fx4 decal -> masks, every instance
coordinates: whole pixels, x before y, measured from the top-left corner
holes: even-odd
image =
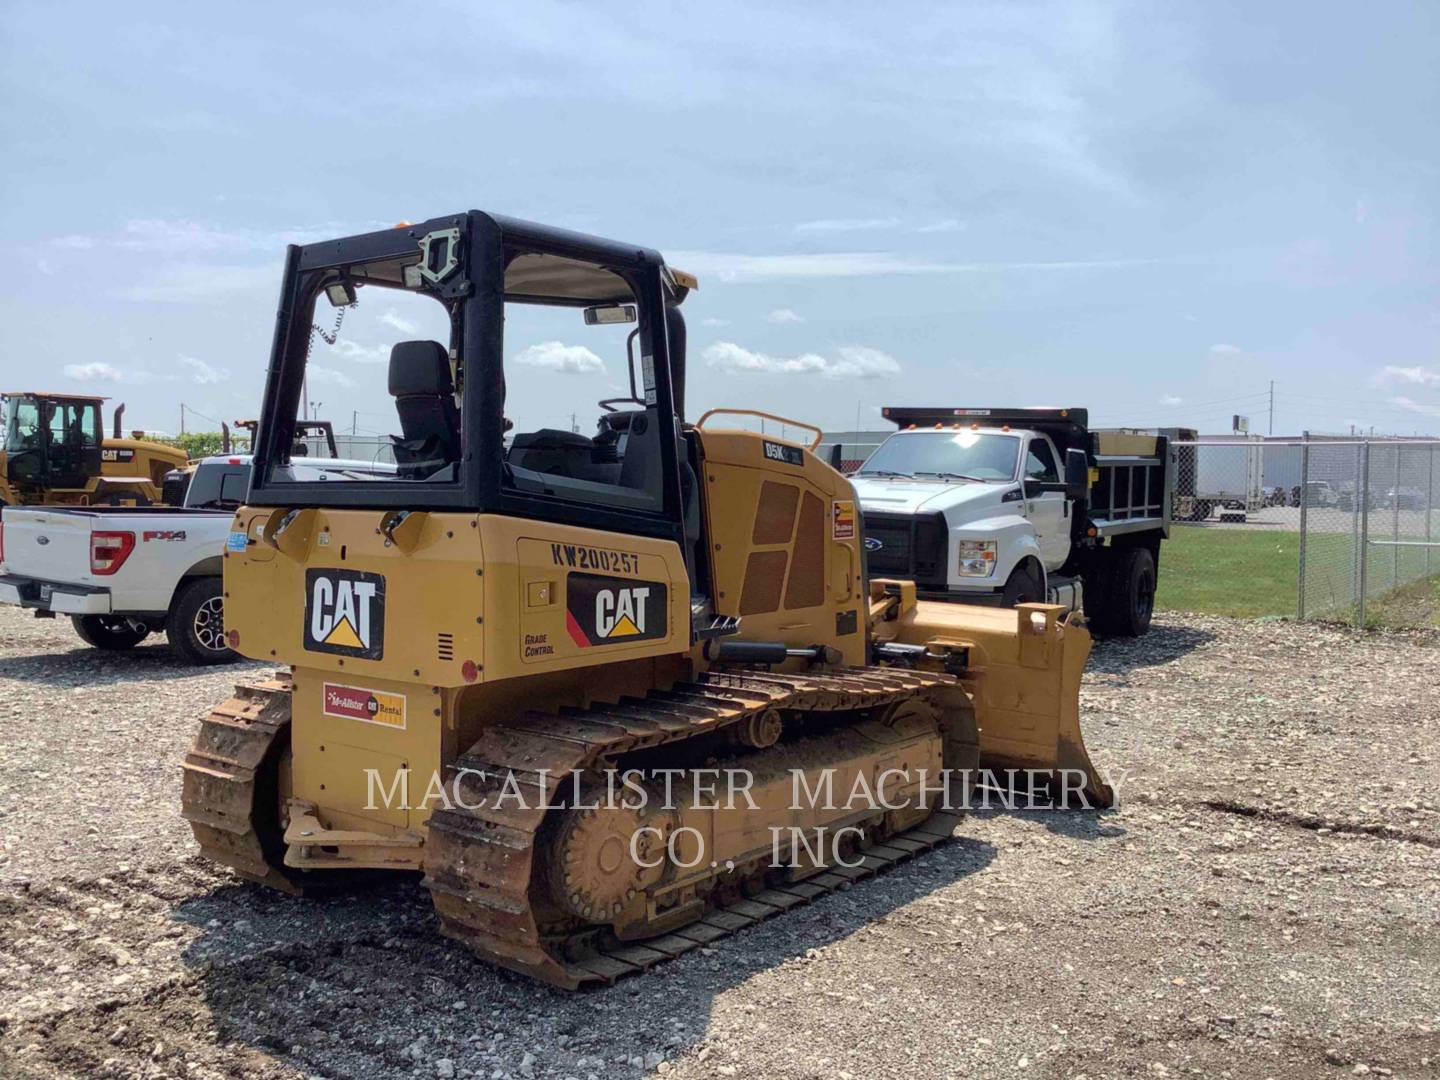
[[[383,658],[385,594],[385,578],[379,574],[337,569],[308,569],[306,573],[306,602],[304,636],[304,649],[374,660]]]
[[[566,626],[571,639],[581,648],[643,641],[667,637],[668,587],[663,583],[570,572],[566,586]]]

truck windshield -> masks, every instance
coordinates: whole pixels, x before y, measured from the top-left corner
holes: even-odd
[[[904,432],[891,436],[865,463],[856,475],[877,477],[892,476],[913,477],[917,476],[968,479],[983,481],[1009,481],[1015,478],[1021,440],[1017,435],[982,433],[965,430],[937,430],[932,432]]]

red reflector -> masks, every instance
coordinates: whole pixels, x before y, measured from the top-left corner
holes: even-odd
[[[231,629],[227,631],[226,638],[228,645],[233,649],[238,649],[240,644],[240,635],[238,630]]]
[[[91,533],[91,572],[96,575],[110,575],[115,573],[124,563],[135,546],[135,533],[127,531],[96,531]]]
[[[479,670],[475,662],[469,660],[463,661],[461,672],[463,679],[467,682],[474,682],[478,679]]]

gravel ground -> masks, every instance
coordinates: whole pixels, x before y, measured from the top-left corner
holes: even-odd
[[[1214,1076],[1437,1075],[1440,1058],[1440,637],[1425,634],[1356,636],[1339,628],[1166,615],[1145,640],[1097,646],[1081,702],[1088,743],[1102,768],[1128,771],[1121,808],[1103,814],[971,811],[951,843],[922,859],[608,989],[567,996],[483,966],[437,934],[425,892],[411,879],[360,895],[302,902],[255,890],[197,860],[178,810],[179,763],[198,717],[259,666],[200,671],[173,664],[160,644],[119,659],[83,648],[68,627],[0,607],[0,1074],[15,1076],[216,1077],[675,1077]]]

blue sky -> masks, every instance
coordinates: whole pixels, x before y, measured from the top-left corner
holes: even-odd
[[[0,18],[0,256],[0,365],[5,383],[90,390],[126,400],[129,423],[175,431],[179,404],[221,420],[254,414],[261,396],[284,244],[479,207],[654,246],[702,280],[690,301],[690,415],[714,404],[763,407],[833,428],[878,427],[881,404],[1087,404],[1098,422],[1227,428],[1235,411],[1265,430],[1268,381],[1276,381],[1275,432],[1367,430],[1440,433],[1440,134],[1440,6],[1431,2],[920,5],[331,5],[83,5],[6,3]],[[623,378],[623,355],[568,324],[508,328],[515,410],[523,427],[587,415]],[[321,351],[329,382],[311,391],[338,424],[391,430],[377,357],[415,320],[362,302],[339,349]]]

